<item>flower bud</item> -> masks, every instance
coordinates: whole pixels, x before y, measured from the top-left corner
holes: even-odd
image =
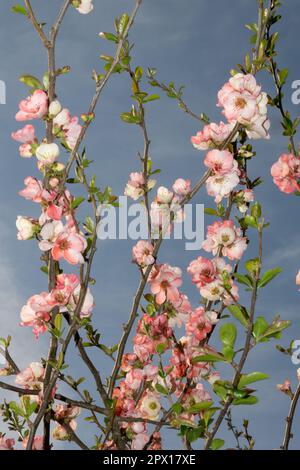
[[[47,165],[51,164],[55,162],[59,155],[59,148],[57,144],[53,143],[51,144],[42,144],[37,148],[36,152],[36,156],[39,161],[40,162]]]
[[[18,215],[16,222],[16,226],[18,230],[17,238],[20,240],[28,240],[32,238],[37,232],[39,227],[36,222],[32,219],[27,217],[19,216]]]
[[[57,100],[53,100],[55,101],[52,101],[49,107],[49,115],[52,116],[56,116],[61,112],[62,108],[62,107],[59,101]]]

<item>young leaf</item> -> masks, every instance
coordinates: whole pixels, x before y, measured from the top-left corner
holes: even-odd
[[[236,326],[232,323],[226,323],[221,326],[220,331],[220,338],[223,344],[232,348],[234,347],[234,343],[235,343],[237,333]]]
[[[281,268],[277,267],[269,270],[265,272],[261,278],[258,283],[258,288],[260,288],[264,287],[273,279],[279,274],[282,272]]]
[[[254,396],[249,396],[245,398],[237,398],[233,400],[233,405],[253,405],[258,403],[258,398]]]
[[[248,317],[247,312],[243,310],[243,309],[236,305],[230,305],[227,307],[230,312],[243,326],[248,327]]]
[[[15,13],[21,14],[27,16],[28,16],[28,13],[25,7],[19,4],[15,4],[17,5],[12,6],[11,11]]]
[[[269,377],[267,374],[259,372],[254,372],[247,374],[243,374],[240,379],[238,386],[240,388],[242,388],[251,383],[269,378]]]
[[[202,411],[210,408],[213,404],[213,402],[211,401],[202,401],[204,402],[200,402],[193,405],[186,411],[189,413],[198,413]]]
[[[219,450],[225,443],[226,442],[222,439],[217,438],[213,440],[210,447],[210,450]]]

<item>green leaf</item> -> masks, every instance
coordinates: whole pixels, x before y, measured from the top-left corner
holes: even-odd
[[[119,41],[118,37],[115,35],[111,33],[107,32],[103,32],[99,33],[99,35],[100,37],[109,41],[114,41],[112,42],[118,43]]]
[[[120,118],[121,116],[122,121],[131,124],[139,124],[140,122],[140,117],[138,116],[133,116],[132,113],[124,112],[126,113],[121,113]]]
[[[226,360],[224,356],[218,353],[209,353],[211,354],[207,354],[196,356],[192,359],[192,363],[194,364],[200,362],[215,362],[224,361]]]
[[[84,197],[80,196],[76,198],[71,202],[71,209],[73,209],[73,210],[79,207],[79,206],[85,199]]]
[[[251,372],[253,373],[246,374],[242,374],[242,375],[239,382],[238,387],[241,388],[245,387],[247,385],[257,381],[264,380],[270,377],[269,376],[269,375],[259,372]]]
[[[219,450],[225,443],[225,441],[221,439],[217,438],[213,440],[210,447],[210,450]]]
[[[248,327],[249,322],[247,312],[245,309],[243,309],[236,305],[229,305],[227,308],[230,312],[243,326]]]
[[[248,215],[246,215],[244,219],[245,224],[248,226],[253,227],[251,228],[256,228],[258,227],[256,219],[252,216]]]
[[[25,7],[19,4],[17,4],[13,6],[12,5],[11,10],[12,12],[20,14],[27,16],[28,16],[28,13]]]
[[[253,258],[255,259],[249,259],[249,260],[245,262],[245,267],[248,272],[250,275],[251,276],[255,275],[258,271],[260,267],[260,262],[258,258]]]
[[[287,69],[283,69],[279,71],[278,72],[280,86],[283,86],[285,83],[289,73],[289,70]]]
[[[251,289],[252,289],[253,285],[252,280],[249,276],[250,275],[243,275],[238,273],[234,273],[233,275],[235,279],[236,279],[238,283],[245,285]]]
[[[226,323],[221,326],[219,334],[220,334],[220,338],[223,344],[224,345],[233,348],[236,338],[237,333],[236,326],[232,323]]]
[[[205,208],[204,211],[205,214],[208,215],[217,216],[219,215],[217,211],[215,209],[211,208]]]
[[[260,288],[264,287],[273,279],[279,274],[282,272],[282,269],[278,267],[269,270],[265,272],[261,278],[258,283],[258,288]]]
[[[253,405],[258,403],[258,398],[255,396],[249,396],[245,398],[237,398],[233,400],[233,405]]]
[[[160,393],[164,395],[168,395],[169,394],[168,389],[167,389],[160,384],[158,382],[155,386],[156,390]]]
[[[123,35],[125,31],[129,21],[129,17],[127,13],[124,13],[120,18],[118,21],[118,27],[117,29],[120,36],[122,36]]]
[[[181,404],[179,403],[174,403],[171,408],[172,408],[173,412],[176,414],[180,414],[182,412],[183,408]]]
[[[42,89],[44,88],[42,84],[39,79],[31,75],[22,75],[19,79],[19,81],[23,83],[30,88],[34,89],[32,90],[38,89]]]
[[[143,99],[143,103],[152,102],[150,101],[158,100],[160,99],[160,95],[156,94],[152,94],[154,95],[150,95]]]
[[[253,329],[253,335],[256,340],[258,340],[268,328],[268,323],[263,316],[258,316],[255,322]]]
[[[198,413],[209,408],[213,405],[213,402],[211,401],[202,401],[204,402],[197,403],[191,406],[187,411],[189,413]]]

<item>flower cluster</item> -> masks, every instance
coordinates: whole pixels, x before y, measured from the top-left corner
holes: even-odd
[[[206,187],[208,195],[215,197],[215,201],[217,204],[221,202],[224,197],[228,197],[231,192],[240,182],[240,172],[237,161],[235,161],[232,154],[227,150],[222,151],[215,149],[208,152],[203,163],[211,170],[212,174],[207,180]]]

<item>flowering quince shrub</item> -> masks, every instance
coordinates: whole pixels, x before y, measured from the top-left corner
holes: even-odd
[[[258,22],[247,27],[254,32],[252,49],[217,94],[217,104],[224,119],[219,123],[211,122],[206,114],[197,115],[183,102],[182,87],[176,89],[173,81],[168,85],[158,80],[155,69],[144,70],[133,63],[129,33],[143,0],[136,0],[132,13],[121,15],[115,22],[115,33],[101,32],[100,37],[115,44],[115,56],[102,55],[105,64],[103,73],[93,72],[95,93],[86,112],[79,117],[72,115],[56,92],[56,82],[60,76],[69,72],[69,67],[55,68],[56,39],[65,16],[72,7],[84,15],[93,12],[92,0],[65,0],[49,33],[39,22],[29,0],[24,0],[24,5],[14,5],[13,11],[23,14],[35,29],[48,56],[49,68],[41,79],[28,75],[20,78],[31,91],[20,103],[15,119],[25,125],[11,134],[19,144],[20,157],[27,158],[33,175],[25,177],[20,196],[40,207],[40,215],[36,219],[28,215],[18,215],[16,223],[18,240],[35,240],[43,263],[41,268],[48,278],[46,291],[31,294],[20,310],[20,326],[30,328],[37,340],[42,334],[49,339],[49,355],[19,368],[10,353],[11,338],[1,338],[1,349],[8,363],[0,371],[0,388],[19,394],[18,401],[4,401],[1,405],[2,419],[9,431],[0,433],[0,450],[49,450],[56,447],[56,441],[73,441],[80,449],[111,450],[158,450],[164,448],[164,431],[170,428],[175,429],[185,449],[192,449],[194,444],[215,451],[227,444],[216,434],[225,419],[234,435],[246,438],[243,447],[253,449],[254,443],[245,420],[243,431],[238,431],[232,420],[231,409],[238,405],[255,405],[258,401],[251,384],[269,377],[264,371],[248,371],[245,362],[256,344],[277,338],[290,322],[276,317],[271,322],[255,314],[258,292],[280,273],[280,268],[263,271],[263,235],[269,224],[265,221],[261,205],[256,199],[255,189],[261,182],[260,178],[251,179],[247,170],[254,153],[253,144],[256,139],[270,140],[268,106],[276,106],[282,114],[284,132],[289,138],[289,148],[272,167],[272,178],[282,192],[297,194],[299,190],[300,166],[294,140],[297,125],[283,109],[282,90],[287,73],[279,70],[274,60],[277,35],[270,30],[278,20],[279,1],[272,0],[268,7],[260,0]],[[129,198],[142,204],[145,210],[148,224],[148,239],[138,241],[132,248],[132,259],[141,275],[129,317],[117,345],[110,347],[100,342],[100,333],[93,326],[93,316],[102,315],[94,303],[92,270],[97,241],[97,228],[101,222],[101,207],[118,203],[109,186],[101,192],[95,177],[88,179],[87,170],[91,163],[81,145],[94,118],[97,103],[106,84],[114,73],[130,76],[134,102],[131,111],[120,114],[124,123],[139,126],[144,140],[144,149],[140,156],[141,168],[133,168],[123,193]],[[154,190],[160,170],[153,170],[146,119],[146,107],[161,96],[149,93],[152,86],[179,103],[180,108],[197,121],[196,134],[190,138],[198,159],[202,157],[206,171],[196,182],[178,177],[170,189],[161,185]],[[165,263],[158,255],[166,233],[172,233],[174,223],[184,221],[184,206],[205,186],[214,206],[206,209],[206,215],[215,218],[208,224],[203,249],[187,267]],[[73,377],[68,351],[73,342],[94,383],[98,395],[81,387],[85,378]],[[98,360],[94,363],[88,348],[95,348],[114,361],[111,373],[104,379]],[[273,99],[260,85],[258,73],[264,71],[272,73],[278,95]],[[200,302],[193,306],[184,291],[183,269],[187,270]],[[95,442],[85,442],[85,430],[80,429],[78,417],[82,413],[94,428]],[[288,379],[277,388],[291,398],[294,410],[300,394],[300,384],[294,393]],[[86,198],[92,214],[80,221],[77,210]],[[288,449],[293,418],[290,413],[282,447]],[[257,257],[246,259],[248,243],[257,245]],[[33,124],[41,120],[45,126],[45,135],[38,135]],[[228,377],[217,370],[218,363],[228,364]],[[246,289],[248,304],[240,303],[240,289]],[[82,188],[82,196],[73,196],[73,185]],[[219,347],[210,345],[212,335],[219,337]],[[70,388],[71,396],[61,392]],[[300,272],[295,282],[300,286]],[[4,379],[13,377],[14,384]]]

